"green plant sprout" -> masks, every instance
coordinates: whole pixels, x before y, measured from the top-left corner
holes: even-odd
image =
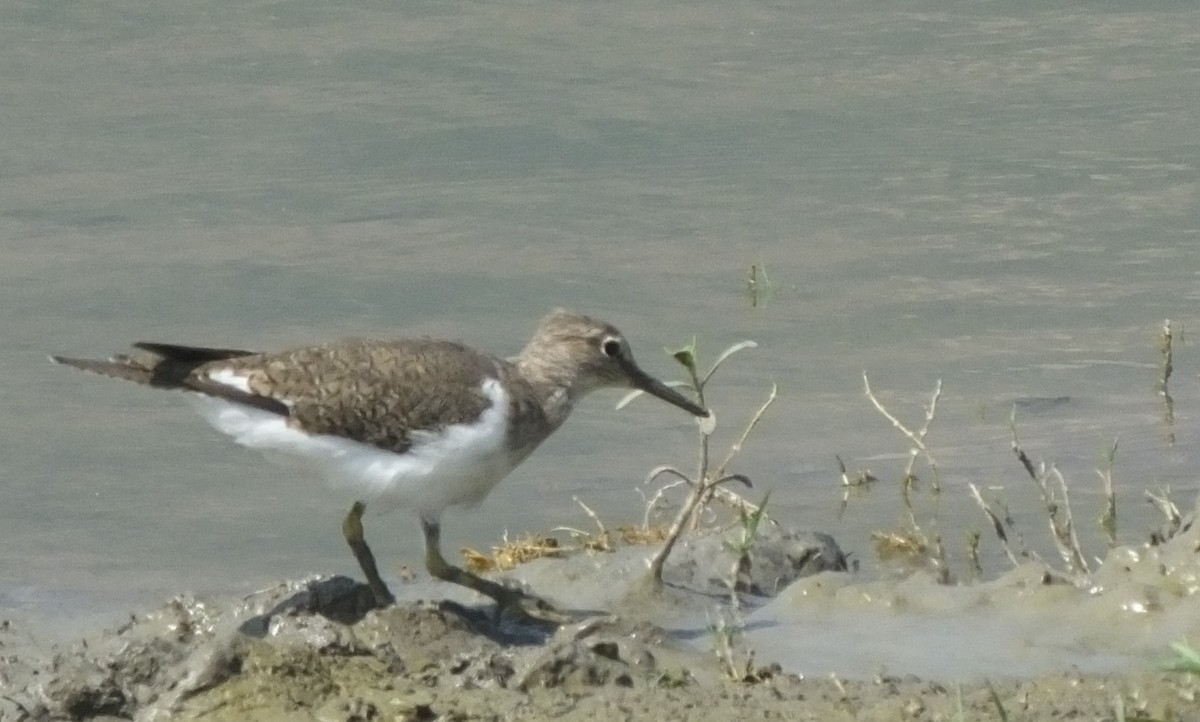
[[[691,476],[675,467],[667,465],[657,467],[649,473],[646,483],[652,483],[665,476],[673,477],[674,481],[660,489],[647,503],[647,522],[650,510],[658,503],[666,489],[686,484],[690,489],[687,499],[671,524],[663,546],[650,564],[650,578],[656,587],[661,585],[664,564],[685,529],[694,528],[699,524],[700,513],[715,496],[720,495],[723,500],[747,514],[760,513],[760,508],[724,487],[733,481],[752,487],[750,479],[742,474],[728,473],[728,467],[741,450],[747,438],[777,396],[777,386],[773,383],[769,396],[752,417],[720,463],[713,466],[711,455],[711,438],[716,428],[716,416],[711,410],[708,417],[697,420],[699,435],[697,469]],[[705,390],[717,370],[734,354],[745,349],[758,347],[754,341],[743,341],[730,346],[720,353],[706,373],[698,372],[696,345],[694,337],[692,342],[676,351],[667,351],[688,372],[689,381],[670,384],[677,386],[689,386],[696,393],[699,403],[707,408]],[[643,393],[635,390],[619,401],[616,408],[622,408]]]

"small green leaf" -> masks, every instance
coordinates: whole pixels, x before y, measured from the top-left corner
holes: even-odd
[[[695,359],[696,355],[696,340],[694,336],[692,341],[687,345],[677,350],[670,352],[673,358],[693,374],[695,373],[696,365]]]
[[[748,515],[744,525],[746,529],[747,536],[752,539],[756,537],[760,523],[766,515],[766,510],[770,495],[769,490],[764,496],[756,511]]]
[[[1193,674],[1200,674],[1200,651],[1184,643],[1171,643],[1171,647],[1178,656],[1161,664],[1162,668],[1168,671],[1183,672]]]
[[[1107,466],[1110,470],[1114,466],[1116,454],[1118,449],[1119,437],[1114,437],[1113,441],[1106,453],[1106,458]]]

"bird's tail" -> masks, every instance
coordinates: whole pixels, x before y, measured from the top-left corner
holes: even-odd
[[[126,380],[157,388],[187,388],[185,381],[194,369],[208,362],[252,355],[256,352],[233,349],[218,349],[143,342],[133,344],[134,351],[128,354],[120,354],[104,360],[73,358],[53,355],[49,357],[52,362],[105,376]]]

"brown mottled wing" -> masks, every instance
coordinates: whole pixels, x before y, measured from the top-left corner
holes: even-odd
[[[290,421],[305,432],[341,436],[400,453],[411,448],[413,430],[440,430],[451,424],[472,422],[491,405],[481,388],[486,377],[497,377],[500,361],[451,342],[424,340],[377,341],[350,340],[278,353],[213,362],[200,367],[189,384],[200,391],[203,384],[223,386],[206,378],[212,371],[227,369],[246,376],[251,395],[287,405]],[[239,399],[217,393],[235,402]]]

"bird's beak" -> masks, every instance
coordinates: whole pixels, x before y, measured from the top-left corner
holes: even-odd
[[[689,412],[698,417],[708,417],[710,412],[691,401],[670,387],[646,373],[630,362],[625,369],[628,375],[631,386]]]

